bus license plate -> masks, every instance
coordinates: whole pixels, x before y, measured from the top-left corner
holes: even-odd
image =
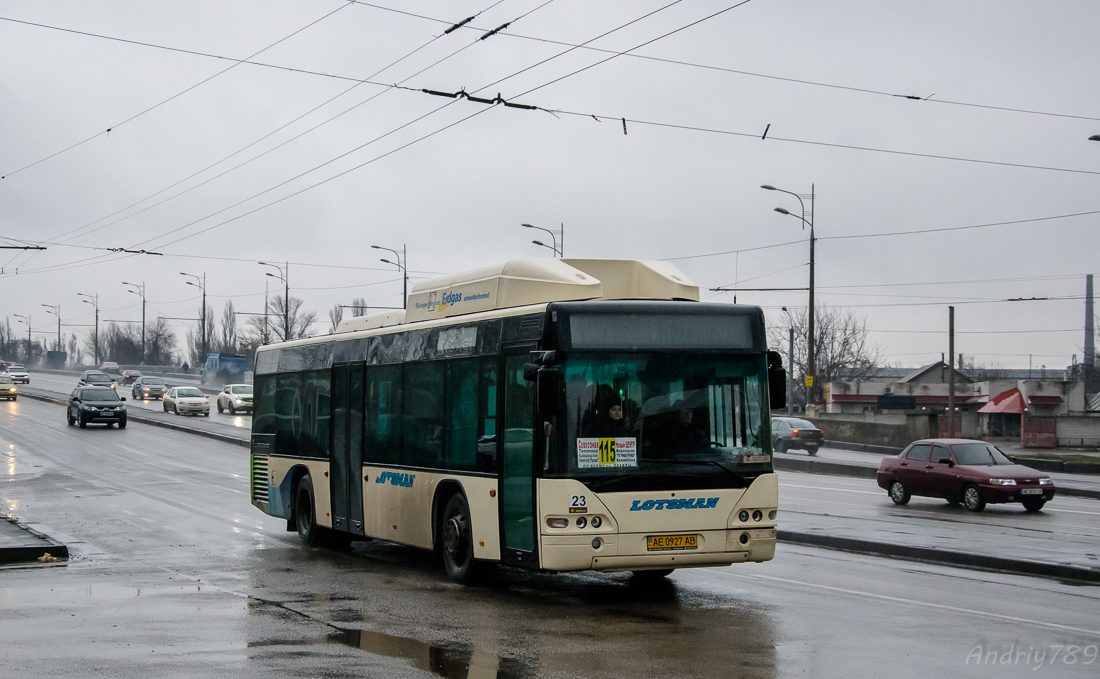
[[[1028,489],[1021,489],[1021,495],[1041,495],[1043,491],[1039,488],[1032,488]]]
[[[647,551],[653,551],[682,550],[694,549],[698,548],[697,535],[676,535],[654,536],[647,536]]]

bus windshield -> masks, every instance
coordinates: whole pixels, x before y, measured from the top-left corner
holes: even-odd
[[[687,489],[747,486],[759,473],[771,472],[771,460],[765,449],[766,386],[762,378],[765,367],[763,356],[651,353],[568,355],[559,367],[564,383],[564,409],[551,425],[544,474],[549,477],[576,478],[596,490]]]

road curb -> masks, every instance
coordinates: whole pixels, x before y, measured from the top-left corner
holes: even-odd
[[[1100,584],[1100,570],[1065,565],[999,557],[931,548],[907,546],[897,544],[792,531],[778,530],[777,540],[785,543],[903,559],[998,571]]]
[[[215,432],[192,428],[185,425],[155,419],[139,414],[135,414],[134,410],[127,409],[127,420],[149,425],[197,435],[227,443],[233,444],[248,448],[250,444],[250,438],[241,438]],[[63,406],[67,406],[67,401],[56,399],[48,396],[23,392],[20,396]]]
[[[858,465],[826,461],[815,459],[802,459],[780,458],[773,456],[773,467],[777,470],[796,471],[816,474],[876,479],[877,468]]]
[[[68,560],[69,552],[67,546],[21,523],[13,517],[0,514],[0,532],[3,536],[0,549],[0,564],[7,564],[27,562],[32,562],[46,556],[53,557],[45,560]]]

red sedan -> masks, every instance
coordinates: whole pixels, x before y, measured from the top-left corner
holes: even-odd
[[[951,504],[961,503],[970,511],[979,512],[989,503],[1021,502],[1027,512],[1037,512],[1055,495],[1055,488],[1050,477],[1028,467],[1017,464],[995,446],[983,441],[960,439],[928,439],[912,442],[899,456],[883,459],[877,473],[878,486],[886,490],[894,504],[906,505],[912,495],[944,498]]]

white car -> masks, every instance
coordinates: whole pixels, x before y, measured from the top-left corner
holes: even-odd
[[[210,411],[210,404],[208,398],[199,388],[183,386],[170,388],[163,398],[163,412],[173,412],[178,415],[183,414],[194,414],[209,417]]]
[[[246,411],[250,413],[253,411],[253,385],[247,384],[229,384],[224,387],[217,397],[217,408],[219,413],[223,413],[227,409],[231,414],[235,414],[239,411]]]
[[[22,364],[10,364],[6,370],[7,374],[11,377],[14,382],[21,382],[27,385],[30,381],[30,376],[28,372]]]

